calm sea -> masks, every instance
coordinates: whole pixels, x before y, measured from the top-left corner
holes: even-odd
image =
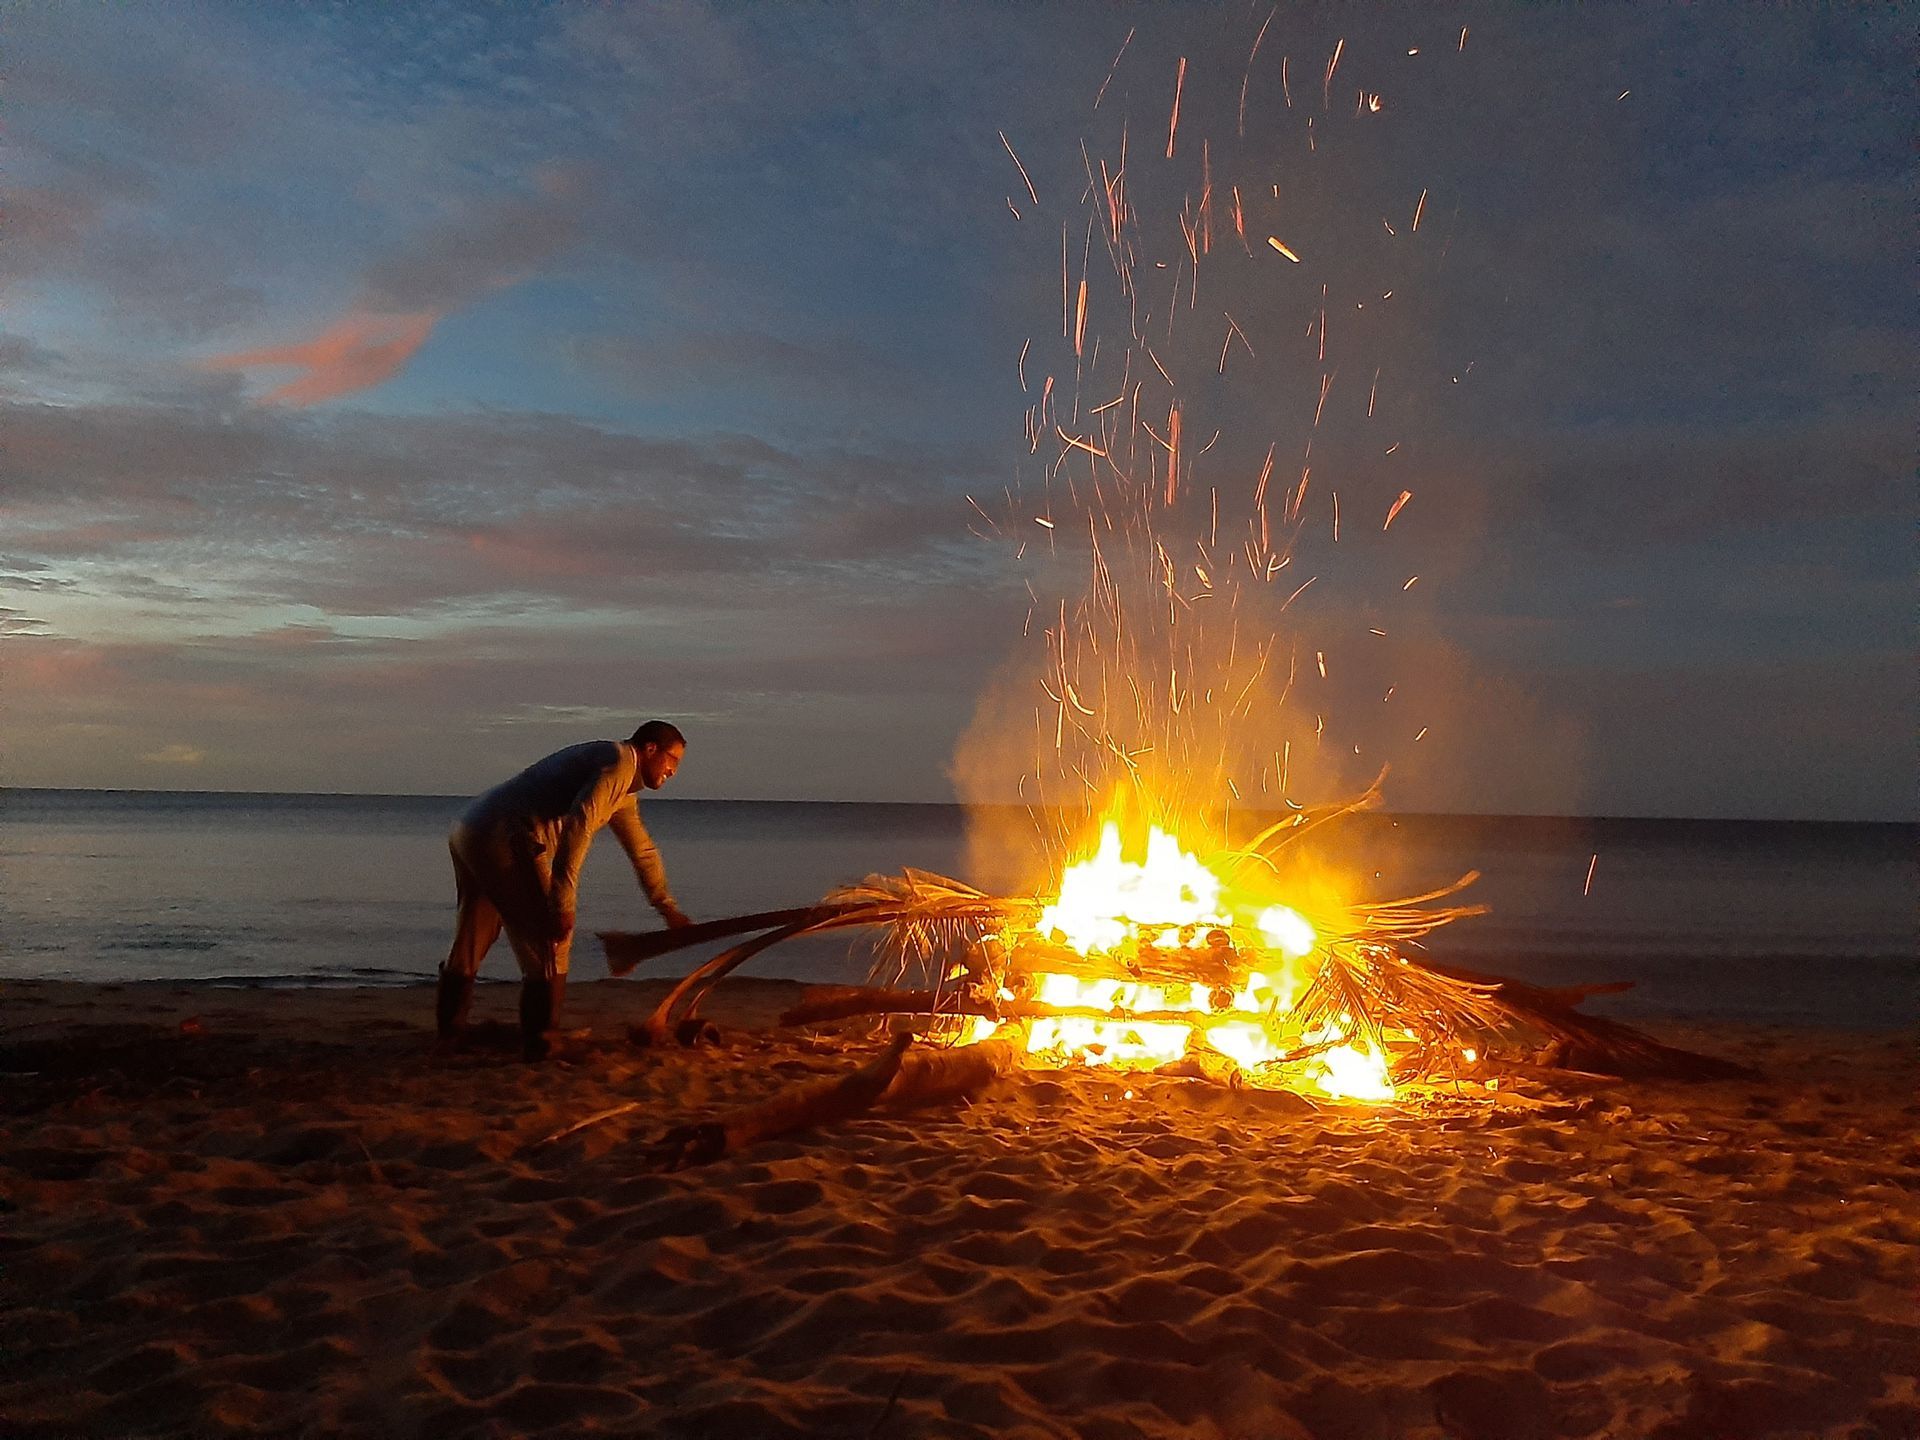
[[[1378,896],[1402,895],[1475,869],[1482,875],[1469,894],[1493,912],[1441,930],[1428,942],[1435,955],[1543,983],[1630,978],[1637,990],[1592,1006],[1627,1018],[1666,1013],[1871,1027],[1920,1024],[1920,928],[1916,924],[1916,826],[1369,815],[1330,838],[1331,855],[1347,873],[1379,873]],[[450,936],[453,891],[443,836],[464,798],[214,794],[0,789],[0,975],[97,981],[218,980],[297,985],[413,983],[432,975]],[[911,866],[966,877],[965,813],[957,806],[655,800],[643,807],[682,905],[698,918],[802,904],[862,874]],[[603,837],[588,861],[579,914],[582,931],[656,926],[612,839]],[[759,957],[747,973],[830,980],[857,979],[866,961],[843,941],[809,941]],[[583,941],[574,968],[583,979],[601,974],[596,945]],[[517,973],[503,942],[482,972],[505,979]]]

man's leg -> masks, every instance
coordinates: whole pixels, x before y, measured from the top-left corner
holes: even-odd
[[[503,928],[500,912],[482,891],[472,871],[459,852],[457,841],[450,842],[456,885],[456,933],[446,961],[439,970],[436,998],[436,1026],[441,1040],[454,1040],[466,1022],[479,966]]]
[[[555,940],[539,934],[530,934],[509,923],[507,933],[523,972],[519,1009],[524,1055],[529,1060],[544,1060],[550,1052],[553,1032],[558,1030],[564,999],[571,939]]]

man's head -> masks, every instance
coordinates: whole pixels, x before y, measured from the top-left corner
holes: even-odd
[[[639,758],[638,775],[645,788],[656,790],[675,774],[686,749],[685,737],[677,727],[669,722],[656,719],[643,724],[631,735],[629,743],[636,748]]]

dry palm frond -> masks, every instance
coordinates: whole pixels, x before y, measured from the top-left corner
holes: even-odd
[[[1457,894],[1477,881],[1480,873],[1471,870],[1452,884],[1419,895],[1372,905],[1349,907],[1344,931],[1366,942],[1392,943],[1415,939],[1457,919],[1487,913],[1488,907],[1481,905],[1429,907],[1430,903]]]
[[[1349,815],[1378,807],[1383,799],[1382,785],[1387,771],[1383,769],[1365,791],[1353,799],[1335,804],[1307,809],[1278,821],[1264,829],[1245,845],[1231,853],[1228,862],[1230,874],[1243,865],[1259,863],[1273,869],[1272,855],[1327,824]]]
[[[897,983],[916,967],[928,982],[937,985],[942,977],[935,963],[959,951],[977,951],[991,934],[1031,908],[1031,902],[990,896],[957,880],[909,867],[897,876],[870,875],[858,883],[836,889],[826,899],[827,904],[845,907],[842,923],[882,926],[873,942],[876,957],[870,972],[874,980]]]
[[[1483,1036],[1501,1028],[1510,1019],[1509,1010],[1495,999],[1490,986],[1445,975],[1410,963],[1386,945],[1338,943],[1327,947],[1325,961],[1290,1016],[1305,1033],[1328,1031],[1353,1033],[1378,1047],[1387,1029],[1403,1029],[1425,1039]]]

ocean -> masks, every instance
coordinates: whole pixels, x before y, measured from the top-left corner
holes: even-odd
[[[1481,876],[1464,897],[1492,910],[1435,932],[1427,944],[1436,957],[1545,984],[1631,979],[1633,991],[1589,1001],[1589,1009],[1629,1019],[1665,1015],[1869,1028],[1920,1025],[1920,926],[1916,923],[1915,825],[1374,815],[1343,822],[1326,849],[1345,874],[1370,875],[1377,899],[1408,894],[1474,869]],[[444,835],[466,798],[0,789],[0,978],[52,978],[100,982],[189,981],[293,986],[420,983],[432,975],[451,935],[452,885]],[[967,878],[966,812],[956,806],[654,799],[642,806],[682,906],[697,919],[807,903],[839,883],[908,866]],[[591,931],[657,926],[611,836],[600,839],[583,878],[574,972],[582,980],[604,974]],[[743,973],[834,981],[859,979],[867,957],[844,940],[813,939],[766,953]],[[482,974],[508,980],[518,973],[502,941]],[[698,958],[683,954],[642,973],[677,973]]]

